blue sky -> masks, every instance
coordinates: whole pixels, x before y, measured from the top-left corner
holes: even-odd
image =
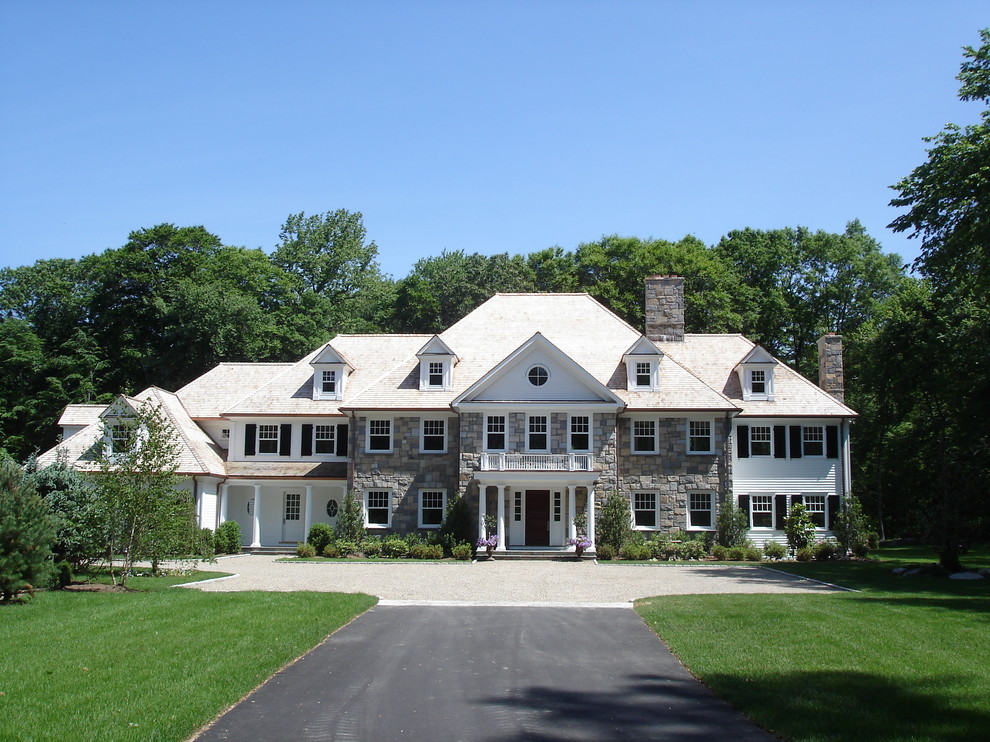
[[[131,230],[164,222],[204,226],[229,244],[272,249],[287,214],[345,208],[360,212],[386,272],[402,278],[417,259],[447,251],[529,253],[555,244],[570,249],[609,233],[676,240],[692,233],[711,245],[731,229],[795,226],[837,231],[857,217],[888,251],[914,258],[918,245],[885,229],[896,214],[888,187],[925,160],[923,137],[937,133],[946,122],[976,122],[980,106],[955,99],[962,46],[979,44],[978,29],[990,24],[985,1],[732,2],[487,2],[250,2],[23,2],[0,0],[0,267],[54,257],[76,257],[124,244]]]

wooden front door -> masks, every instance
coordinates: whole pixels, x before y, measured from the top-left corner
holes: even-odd
[[[546,490],[526,490],[525,520],[525,546],[548,546],[550,542],[549,537],[550,502],[550,492]]]

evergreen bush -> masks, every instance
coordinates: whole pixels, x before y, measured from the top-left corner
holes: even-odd
[[[214,535],[214,551],[218,554],[235,554],[241,551],[242,539],[240,525],[235,521],[229,520],[220,524]]]
[[[296,556],[302,558],[312,558],[316,556],[316,551],[312,544],[306,543],[298,543],[296,549]]]
[[[812,560],[814,555],[811,549],[806,547],[803,547],[796,550],[796,557],[797,561],[802,562],[808,562]]]
[[[748,528],[748,521],[746,513],[735,505],[734,500],[730,497],[720,504],[716,520],[716,533],[715,537],[716,543],[724,547],[730,547],[743,546]]]
[[[728,549],[724,546],[720,544],[716,544],[712,549],[711,553],[713,558],[718,561],[723,561],[727,560],[727,553]]]
[[[454,545],[451,550],[454,558],[458,560],[465,561],[470,560],[473,553],[473,549],[469,543],[460,543]]]
[[[453,552],[453,547],[461,543],[470,543],[474,541],[474,525],[466,498],[459,495],[448,502],[443,520],[439,529],[440,534],[444,544]]]
[[[24,478],[22,470],[13,461],[5,461],[0,464],[0,602],[9,602],[22,590],[47,585],[52,569],[52,549],[56,535],[56,522],[44,500],[38,495],[33,482]]]
[[[778,560],[785,558],[787,552],[786,547],[782,544],[778,542],[768,541],[764,543],[763,548],[764,555],[769,559]]]
[[[361,504],[355,497],[353,491],[348,491],[342,501],[338,514],[335,529],[336,539],[355,543],[359,543],[365,538],[364,517]]]
[[[803,504],[794,503],[784,521],[784,529],[788,544],[792,552],[808,548],[813,541],[815,533],[815,525]]]
[[[330,545],[335,539],[334,530],[328,523],[314,523],[310,528],[307,540],[308,543],[312,544],[318,554],[322,554],[328,545]]]
[[[616,552],[610,544],[603,543],[596,545],[596,556],[598,560],[605,561],[610,561],[615,558]]]
[[[815,561],[827,561],[835,558],[838,552],[838,548],[835,542],[826,540],[816,542],[812,548]]]
[[[614,490],[606,498],[596,525],[596,546],[607,545],[613,550],[613,554],[618,554],[625,543],[631,539],[633,533],[631,523],[630,504],[628,499]]]
[[[409,547],[404,539],[398,536],[391,536],[382,540],[381,547],[381,555],[386,558],[397,559],[406,557],[409,553]]]

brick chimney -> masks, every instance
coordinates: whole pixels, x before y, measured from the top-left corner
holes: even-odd
[[[684,341],[684,279],[679,276],[648,276],[645,280],[645,315],[646,335],[652,342]]]
[[[819,387],[844,404],[844,377],[842,353],[842,336],[833,333],[829,333],[818,340],[819,375]]]

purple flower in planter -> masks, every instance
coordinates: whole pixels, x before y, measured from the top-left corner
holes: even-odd
[[[487,537],[479,538],[476,543],[476,547],[493,547],[497,546],[498,542],[497,535],[492,535]]]
[[[585,550],[593,546],[593,542],[589,538],[582,536],[584,537],[572,538],[568,540],[568,544],[573,545],[579,550]]]

